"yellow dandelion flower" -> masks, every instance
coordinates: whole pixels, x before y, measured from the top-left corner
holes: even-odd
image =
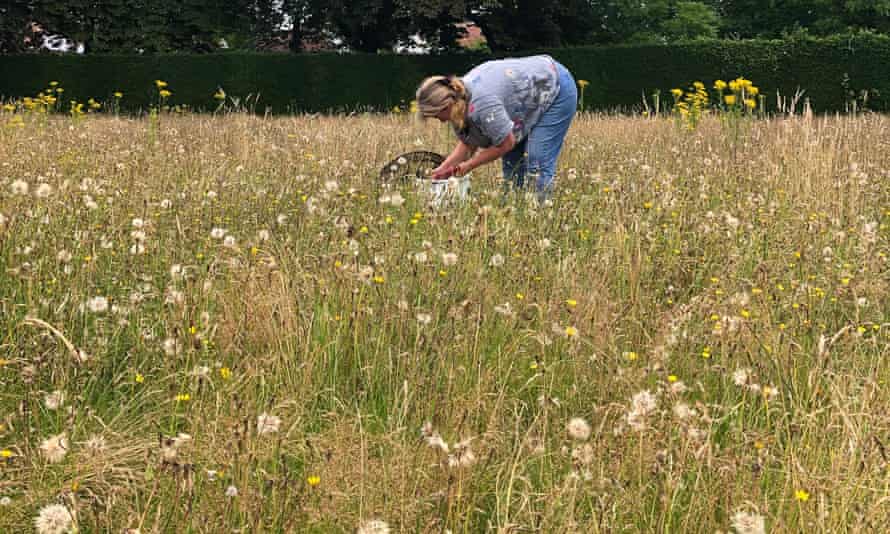
[[[797,489],[795,492],[795,499],[801,502],[805,502],[809,500],[810,494],[805,490],[801,489]]]
[[[721,80],[717,79],[714,84],[714,88],[719,91],[722,91],[726,89],[727,85],[726,81]]]
[[[232,372],[229,367],[221,367],[219,371],[220,375],[223,380],[228,380],[231,378]]]
[[[574,337],[578,335],[578,331],[575,327],[571,326],[567,326],[565,329],[565,335],[568,337]]]
[[[313,486],[313,487],[318,485],[319,483],[320,485],[320,477],[316,475],[312,475],[307,478],[307,481],[308,485]]]
[[[730,106],[734,105],[736,102],[736,96],[734,95],[726,95],[724,98],[725,103]]]
[[[135,378],[135,382],[141,384],[144,382],[145,378],[141,373],[136,373]]]

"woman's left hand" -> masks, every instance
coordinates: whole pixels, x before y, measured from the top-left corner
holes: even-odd
[[[470,169],[467,161],[456,164],[453,170],[453,176],[464,176],[472,170]]]

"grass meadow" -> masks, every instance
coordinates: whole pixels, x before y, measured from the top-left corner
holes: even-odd
[[[708,115],[691,131],[669,119],[582,113],[575,119],[561,159],[556,196],[542,207],[518,194],[503,198],[497,163],[475,170],[468,202],[434,209],[411,185],[384,191],[376,175],[384,162],[407,150],[449,151],[454,140],[447,128],[399,114],[262,118],[246,113],[160,115],[141,120],[94,115],[73,117],[1,113],[0,125],[0,532],[421,532],[425,533],[620,532],[879,532],[890,522],[890,460],[890,118],[875,114],[782,117],[729,124]]]

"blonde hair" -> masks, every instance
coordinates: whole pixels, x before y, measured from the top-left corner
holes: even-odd
[[[460,130],[464,129],[466,121],[466,113],[468,96],[466,86],[457,76],[432,76],[425,79],[420,85],[416,93],[416,97],[419,112],[423,118],[427,118],[435,116],[450,105],[451,109],[449,120]]]

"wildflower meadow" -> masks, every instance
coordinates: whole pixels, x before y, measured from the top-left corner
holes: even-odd
[[[419,123],[407,109],[365,114],[262,116],[237,109],[223,90],[207,97],[216,111],[201,114],[175,108],[176,88],[158,80],[156,106],[141,119],[116,112],[125,95],[69,105],[58,82],[31,98],[3,103],[0,120],[0,532],[359,532],[500,532],[880,532],[890,521],[890,118],[869,112],[834,115],[766,113],[766,97],[742,78],[731,82],[708,81],[673,91],[674,107],[636,115],[584,112],[575,118],[560,162],[555,195],[542,206],[522,193],[504,193],[498,163],[474,170],[467,199],[435,206],[412,182],[385,185],[378,177],[380,166],[408,150],[450,151],[454,136],[439,122]]]

